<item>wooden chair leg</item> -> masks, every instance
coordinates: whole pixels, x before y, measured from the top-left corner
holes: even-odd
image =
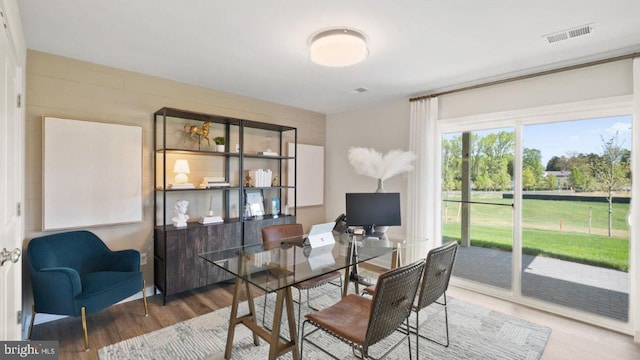
[[[26,337],[30,340],[31,340],[32,332],[34,324],[35,315],[36,315],[35,309],[35,305],[32,304],[32,315],[28,332],[28,336]]]
[[[89,352],[89,343],[87,327],[86,316],[86,308],[82,306],[81,310],[82,324],[84,333],[85,347],[85,351]]]
[[[145,317],[149,316],[148,315],[148,305],[146,295],[146,280],[143,280],[143,284],[142,291],[145,314]]]

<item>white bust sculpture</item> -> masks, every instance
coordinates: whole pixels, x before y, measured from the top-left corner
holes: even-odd
[[[188,205],[189,204],[187,200],[178,200],[175,204],[175,216],[172,220],[175,227],[187,227],[187,221],[189,217],[186,213]]]

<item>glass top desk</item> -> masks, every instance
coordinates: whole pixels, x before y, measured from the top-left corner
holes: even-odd
[[[255,346],[259,345],[259,336],[269,342],[269,359],[275,359],[291,350],[294,360],[300,358],[291,287],[307,280],[339,270],[345,270],[344,297],[347,291],[349,282],[354,282],[358,293],[358,285],[357,264],[386,255],[392,254],[392,268],[399,265],[399,251],[404,248],[419,245],[426,246],[426,240],[408,241],[404,238],[364,239],[360,236],[343,235],[334,235],[335,244],[323,247],[311,249],[303,243],[303,237],[286,238],[278,242],[251,245],[199,254],[202,259],[236,276],[224,359],[230,359],[236,325],[242,324],[252,330]],[[255,320],[256,312],[250,285],[254,285],[266,293],[276,292],[276,301],[274,310],[273,327],[270,331],[259,326]],[[241,288],[244,283],[249,310],[249,314],[241,316],[237,314],[241,296]],[[283,310],[287,315],[290,340],[286,342],[279,337]]]

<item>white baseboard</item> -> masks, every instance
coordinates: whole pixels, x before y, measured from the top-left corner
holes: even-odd
[[[38,313],[34,321],[34,326],[37,325],[57,320],[62,319],[67,317],[69,316],[61,315],[46,314],[42,313],[43,314]]]

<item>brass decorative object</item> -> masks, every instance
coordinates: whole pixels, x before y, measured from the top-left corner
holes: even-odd
[[[206,139],[209,146],[211,146],[210,140],[208,137],[210,129],[212,123],[208,121],[203,123],[202,128],[194,125],[188,125],[188,124],[184,126],[184,130],[186,135],[185,138],[185,143],[188,137],[195,141],[196,140],[195,136],[199,136],[198,143],[201,144],[202,140]]]
[[[244,179],[244,187],[253,187],[253,185],[251,183],[251,177],[248,175],[246,175]]]
[[[274,187],[280,186],[279,179],[279,177],[278,176],[274,176],[272,182],[271,186]]]

